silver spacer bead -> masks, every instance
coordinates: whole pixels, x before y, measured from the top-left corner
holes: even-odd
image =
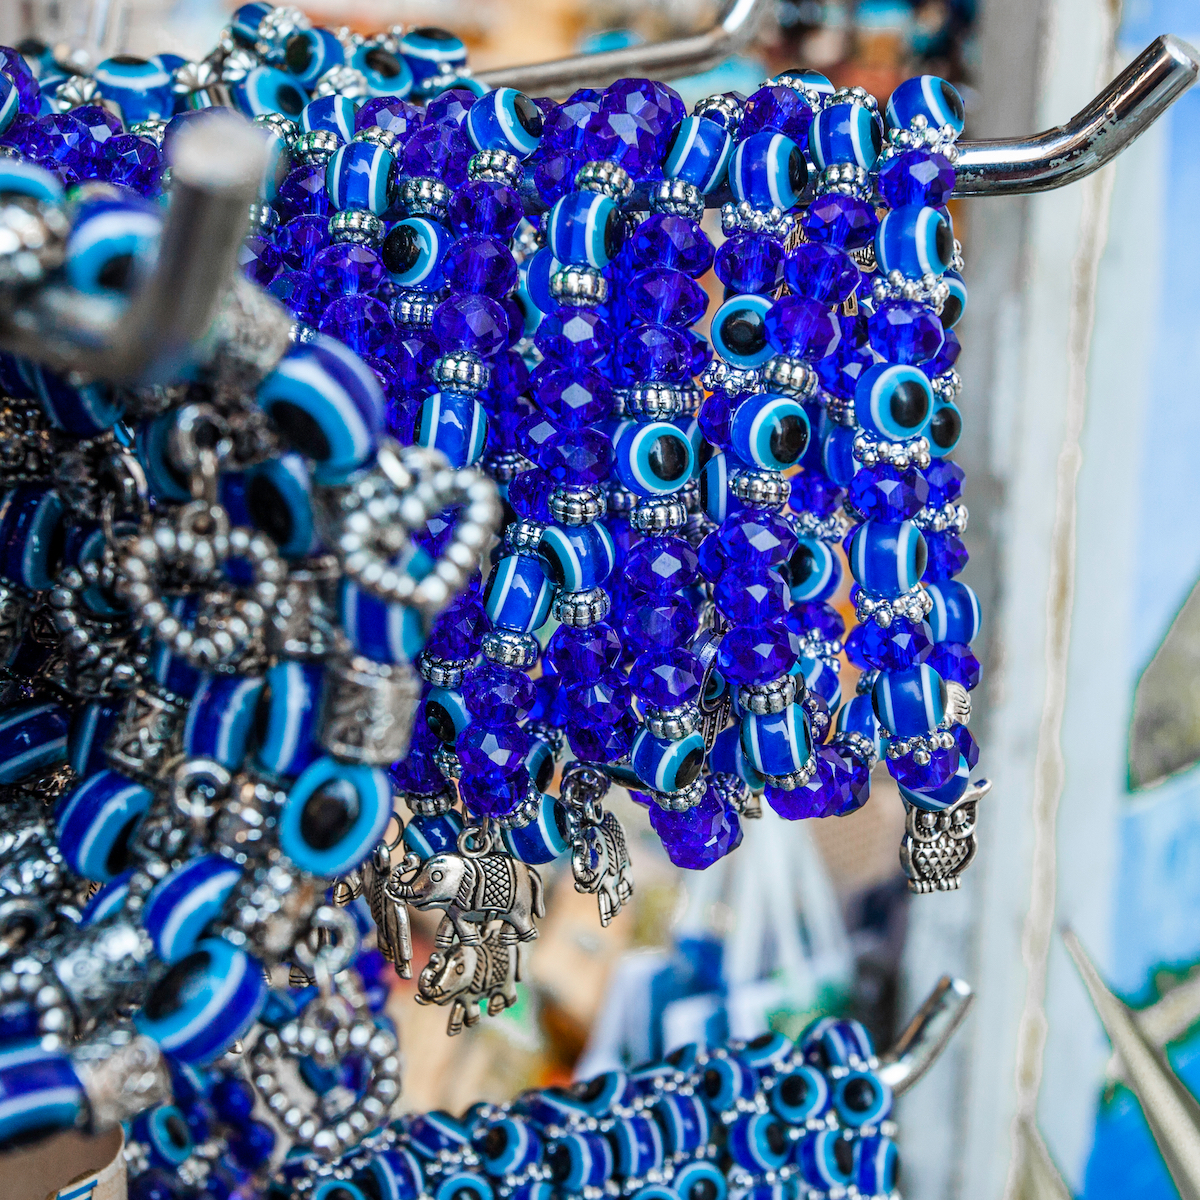
[[[743,104],[732,95],[719,94],[698,100],[692,110],[694,116],[707,118],[722,126],[735,138],[745,113]]]
[[[641,497],[615,484],[609,484],[607,491],[607,509],[610,514],[624,515],[629,513],[641,502]]]
[[[797,676],[785,675],[765,683],[739,686],[737,693],[739,705],[745,710],[756,715],[770,715],[784,711],[788,705],[795,701],[797,692]]]
[[[408,328],[428,328],[432,323],[434,313],[440,302],[439,298],[431,298],[429,293],[413,290],[399,292],[394,298],[391,305],[391,314],[396,324]]]
[[[504,540],[506,551],[510,553],[525,554],[532,557],[537,557],[542,536],[546,528],[546,524],[530,519],[523,518],[509,524],[504,531]]]
[[[498,629],[485,634],[482,643],[482,653],[488,661],[501,665],[526,669],[533,666],[537,663],[540,651],[539,643],[532,635],[519,633],[515,631]]]
[[[769,784],[784,790],[793,790],[808,783],[816,769],[816,760],[815,755],[810,755],[809,759],[799,770],[784,775],[776,776],[763,774],[763,778]]]
[[[57,269],[64,260],[66,238],[70,231],[70,226],[61,208],[29,198],[12,195],[0,200],[0,285],[20,287],[39,284],[49,273]]]
[[[856,732],[841,732],[834,734],[829,743],[834,746],[844,746],[857,756],[866,762],[872,768],[878,760],[875,744],[865,736]]]
[[[395,155],[400,144],[400,139],[396,133],[377,125],[371,125],[355,132],[351,141],[370,144],[382,147]]]
[[[586,628],[605,620],[611,610],[611,599],[604,588],[596,587],[585,591],[569,592],[559,591],[552,602],[551,615],[562,624],[572,628]]]
[[[410,216],[425,216],[440,221],[445,219],[452,194],[450,189],[443,181],[430,177],[412,177],[405,180],[401,186],[399,197],[401,203]]]
[[[56,108],[64,112],[78,107],[95,104],[103,104],[99,86],[92,77],[84,75],[74,75],[67,79],[56,88],[54,95]]]
[[[722,228],[727,237],[741,232],[764,233],[784,241],[792,232],[795,224],[793,216],[776,207],[764,210],[756,208],[746,201],[736,203],[730,202],[722,206],[721,213]]]
[[[585,485],[557,485],[552,493],[549,504],[551,515],[558,524],[570,527],[577,527],[591,524],[604,516],[607,508],[606,498],[602,487],[597,484]]]
[[[682,389],[674,385],[658,383],[646,383],[619,390],[622,411],[619,415],[669,421],[685,412],[685,395]]]
[[[541,794],[530,780],[527,785],[525,795],[512,812],[501,817],[495,818],[496,824],[505,829],[512,829],[524,827],[536,819],[539,813],[541,804]]]
[[[385,230],[383,221],[377,215],[365,210],[343,210],[335,213],[329,218],[328,227],[331,238],[334,243],[350,243],[377,248],[382,244]]]
[[[240,46],[236,46],[221,59],[219,64],[220,76],[218,83],[231,84],[241,82],[246,79],[250,72],[258,68],[261,64],[258,56],[251,51]]]
[[[301,162],[314,166],[324,166],[344,144],[342,138],[331,129],[318,129],[302,133],[296,139],[292,152]]]
[[[566,735],[564,730],[545,722],[531,720],[525,726],[526,732],[531,738],[544,742],[550,749],[555,760],[561,759],[566,748]]]
[[[128,132],[151,142],[157,147],[162,148],[167,122],[159,118],[151,117],[135,123],[129,127]]]
[[[662,809],[674,812],[684,812],[693,808],[703,800],[707,790],[708,778],[702,773],[695,781],[686,788],[671,793],[650,791],[649,794],[653,802]]]
[[[875,97],[859,84],[836,89],[826,102],[831,106],[839,104],[852,103],[858,103],[873,111],[878,111],[878,103]]]
[[[864,200],[871,196],[871,182],[869,174],[864,168],[848,163],[839,163],[827,167],[819,176],[816,189],[820,194],[835,193],[854,196]]]
[[[443,658],[424,651],[417,656],[416,665],[421,677],[434,686],[456,691],[462,684],[466,671],[472,664],[472,659],[458,660]]]
[[[969,724],[972,707],[971,696],[965,687],[955,681],[947,680],[945,684],[947,697],[945,708],[945,719],[947,724],[965,726]]]
[[[880,672],[878,669],[869,669],[861,673],[855,683],[855,689],[856,695],[865,695],[870,693],[878,679]]]
[[[254,201],[249,206],[248,233],[263,235],[268,233],[278,226],[279,222],[278,214],[269,202]]]
[[[715,791],[725,804],[732,806],[741,816],[749,819],[760,818],[762,813],[759,797],[754,794],[746,783],[737,776],[725,773],[715,773],[710,778]]]
[[[852,451],[854,457],[868,467],[873,466],[880,462],[885,462],[903,470],[912,464],[924,469],[930,465],[931,459],[928,441],[923,437],[915,438],[905,442],[874,441],[865,434],[860,434],[853,440]]]
[[[278,112],[268,112],[257,116],[252,120],[255,125],[271,131],[284,141],[290,151],[299,137],[301,131],[294,121]]]
[[[700,724],[700,711],[694,702],[685,703],[667,708],[644,707],[643,712],[646,730],[654,737],[662,740],[675,741],[689,736]]]
[[[676,532],[687,524],[688,515],[686,503],[677,496],[646,500],[639,498],[639,502],[629,515],[630,524],[644,534],[663,534]]]
[[[476,393],[487,387],[490,377],[491,366],[474,352],[467,350],[451,352],[442,356],[433,363],[432,374],[434,379],[441,387],[446,389]]]
[[[703,216],[705,209],[704,194],[694,184],[682,179],[664,179],[656,185],[650,195],[649,201],[651,212],[677,216],[694,221],[699,221]]]
[[[780,508],[786,504],[790,495],[790,481],[780,472],[763,469],[744,469],[735,472],[729,482],[730,492],[744,504],[757,508]]]
[[[369,96],[369,88],[365,76],[357,70],[345,65],[339,65],[326,72],[319,79],[313,93],[314,98],[335,95],[341,95],[357,99]]]
[[[560,267],[550,278],[550,295],[567,307],[592,307],[603,303],[608,299],[609,283],[601,271],[591,266],[575,264]]]
[[[462,766],[456,751],[452,745],[441,744],[433,751],[433,758],[438,768],[445,777],[450,780],[458,780],[462,773]]]
[[[468,162],[468,174],[470,179],[502,183],[515,189],[519,186],[523,175],[523,170],[520,160],[514,155],[502,149],[490,149],[477,152]]]
[[[804,360],[780,354],[777,354],[767,361],[761,369],[762,382],[768,389],[801,398],[811,397],[818,388],[819,379],[814,369]]]
[[[531,467],[530,461],[516,451],[494,451],[486,454],[481,465],[484,471],[497,483],[508,483],[518,475]]]
[[[272,9],[260,22],[257,30],[258,38],[254,48],[262,58],[271,63],[283,62],[288,42],[294,36],[311,28],[311,20],[300,9],[288,6],[280,6]]]
[[[627,199],[633,194],[634,184],[628,172],[617,164],[609,161],[590,161],[583,164],[576,173],[575,182],[577,188],[603,194],[616,201],[621,202]]]
[[[402,798],[414,815],[429,816],[443,816],[452,809],[457,799],[452,788],[447,787],[436,793],[426,794],[402,792],[398,794],[398,798]]]
[[[711,392],[722,391],[731,396],[746,392],[753,392],[761,390],[761,372],[757,370],[736,368],[718,359],[713,359],[700,376],[700,382],[704,388]]]

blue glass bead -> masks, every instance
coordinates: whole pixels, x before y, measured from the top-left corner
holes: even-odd
[[[927,539],[927,566],[922,578],[929,582],[934,582],[949,579],[962,572],[967,564],[969,556],[961,538],[956,534],[948,532],[940,533],[931,532]]]
[[[413,74],[415,92],[423,94],[427,85],[437,76],[453,75],[465,64],[467,57],[466,47],[458,37],[442,29],[434,27],[417,27],[407,31],[401,39],[400,49]]]
[[[781,243],[765,234],[741,233],[730,238],[717,250],[714,265],[717,276],[731,292],[742,294],[765,294],[774,292],[781,280],[784,255]]]
[[[179,1166],[194,1152],[194,1143],[183,1112],[174,1105],[163,1104],[140,1114],[133,1122],[132,1136],[148,1148],[151,1165],[167,1169]]]
[[[256,400],[296,449],[316,462],[314,477],[320,482],[336,482],[361,465],[374,453],[376,439],[383,427],[384,399],[376,376],[357,355],[329,337],[320,336],[292,347],[259,388]]]
[[[773,301],[765,296],[748,294],[734,297],[726,301],[713,316],[710,334],[714,350],[724,361],[737,368],[748,369],[763,365],[774,353],[767,337],[766,318]]]
[[[812,738],[807,714],[800,704],[792,703],[781,712],[764,716],[746,714],[741,720],[740,736],[742,747],[751,766],[765,777],[789,775],[804,768],[812,756],[813,749]]]
[[[473,1134],[473,1141],[488,1174],[495,1177],[519,1173],[542,1161],[542,1139],[530,1124],[522,1119],[509,1118],[490,1120]]]
[[[944,718],[945,701],[945,684],[935,670],[927,664],[921,664],[906,671],[881,673],[872,690],[872,700],[876,715],[884,729],[895,737],[909,737],[926,734],[938,726]]]
[[[637,723],[629,711],[630,691],[622,675],[609,669],[592,682],[582,683],[566,689],[567,721],[566,730],[570,747],[580,759],[595,762],[615,762],[629,752],[637,732]]]
[[[860,425],[886,440],[900,441],[921,436],[928,427],[933,407],[933,393],[928,379],[920,369],[913,366],[878,363],[864,371],[856,386],[854,396],[855,415]]]
[[[56,491],[41,484],[22,484],[4,493],[0,500],[0,577],[31,590],[43,590],[50,587],[59,565],[62,550],[61,541],[65,509],[63,502]]]
[[[842,330],[838,319],[823,303],[798,296],[787,296],[777,300],[766,316],[766,332],[772,347],[780,353],[799,358],[818,359],[833,353],[841,342]]]
[[[653,647],[676,647],[686,645],[694,635],[698,626],[693,607],[688,600],[674,596],[646,598],[647,602],[629,607],[622,620],[622,637],[629,653],[638,653]]]
[[[673,1189],[683,1200],[726,1200],[728,1193],[728,1183],[722,1171],[714,1163],[707,1161],[699,1160],[687,1162],[677,1169],[672,1182]]]
[[[616,1173],[622,1177],[645,1178],[648,1172],[656,1172],[662,1167],[664,1159],[663,1135],[659,1126],[652,1117],[643,1115],[616,1118],[609,1134],[616,1152]]]
[[[851,164],[867,170],[873,167],[882,148],[882,127],[877,115],[864,105],[856,101],[832,105],[823,109],[815,115],[808,131],[808,146],[814,162],[821,170],[836,164]]]
[[[777,678],[788,672],[797,659],[796,638],[781,620],[754,627],[736,627],[727,633],[718,653],[718,667],[727,680],[740,684],[764,683]]]
[[[238,255],[238,264],[248,279],[264,288],[268,288],[279,272],[282,262],[282,256],[272,242],[257,236],[249,236],[243,242]]]
[[[889,772],[900,786],[923,793],[935,792],[950,782],[958,769],[961,756],[955,745],[948,748],[938,748],[933,751],[927,762],[918,762],[912,752],[896,757],[888,756],[887,767]]]
[[[533,168],[533,186],[539,198],[545,205],[550,206],[575,190],[575,180],[579,169],[586,160],[581,156],[557,154],[543,159]]]
[[[881,1196],[891,1194],[896,1186],[898,1170],[898,1155],[895,1143],[891,1138],[876,1133],[856,1140],[854,1148],[854,1180],[859,1193],[864,1196]]]
[[[569,851],[570,843],[567,837],[567,814],[561,803],[543,792],[540,799],[537,815],[533,820],[525,825],[503,830],[502,837],[506,849],[521,861],[534,865],[539,865],[555,861]],[[536,744],[544,748],[544,742]],[[551,758],[551,775],[553,768],[553,763]]]
[[[472,105],[466,120],[466,130],[476,150],[503,150],[523,160],[536,150],[543,132],[543,118],[541,112],[531,99],[513,88],[501,87],[480,98]]]
[[[935,645],[928,661],[944,679],[958,683],[968,690],[973,690],[981,680],[981,666],[967,644],[954,642],[943,642]]]
[[[307,88],[312,88],[327,71],[344,64],[345,52],[341,42],[331,31],[320,27],[297,32],[287,42],[283,65],[289,74]]]
[[[678,428],[668,421],[628,422],[620,424],[613,438],[614,469],[623,486],[640,496],[659,496],[675,493],[690,480],[694,465],[694,456],[691,443]]]
[[[382,262],[393,282],[405,288],[435,288],[440,284],[444,260],[451,242],[449,233],[439,224],[421,216],[398,221],[389,231],[380,249]]]
[[[523,555],[509,555],[500,559],[494,568],[483,595],[484,602],[488,615],[497,627],[528,633],[538,628],[546,621],[553,596],[553,587],[540,560]]]
[[[928,618],[934,642],[946,642],[971,643],[978,634],[981,622],[979,601],[972,589],[955,579],[942,582],[928,584],[926,590],[934,603]]]
[[[162,961],[171,964],[192,953],[208,925],[219,916],[242,876],[242,867],[217,855],[204,855],[184,863],[161,880],[148,895],[140,919]]]
[[[36,774],[53,770],[67,761],[67,739],[69,728],[69,717],[66,711],[56,704],[32,702],[9,707],[0,720],[0,784],[12,784]]]
[[[414,84],[413,73],[406,59],[376,42],[366,42],[356,48],[350,59],[349,66],[360,72],[366,82],[368,94],[373,97],[406,97],[412,92]]]
[[[387,777],[380,769],[345,765],[325,756],[309,765],[290,788],[279,818],[280,849],[301,869],[326,878],[337,877],[361,863],[376,845],[392,813],[391,788]]]
[[[955,134],[961,133],[964,125],[965,109],[962,98],[955,88],[946,80],[930,75],[921,75],[907,80],[898,86],[889,98],[886,110],[887,125],[893,129],[908,129],[914,119],[919,116],[936,129],[947,127]]]
[[[807,469],[791,477],[791,506],[795,512],[810,512],[822,518],[832,515],[841,501],[842,495],[841,488],[822,474],[820,470]]]
[[[583,591],[603,584],[611,573],[615,564],[615,550],[611,536],[601,522],[578,527],[549,526],[543,533],[538,549],[539,555],[549,577],[560,588],[568,592]]]
[[[385,602],[347,578],[342,581],[338,596],[339,617],[347,637],[357,651],[374,661],[394,664],[411,662],[424,646],[424,630],[420,615],[415,609],[403,604]]]
[[[827,1111],[830,1103],[830,1092],[829,1083],[821,1072],[810,1066],[796,1066],[781,1075],[770,1092],[769,1100],[772,1110],[790,1125],[799,1126]]]
[[[275,1134],[271,1127],[263,1122],[251,1120],[238,1128],[229,1140],[231,1157],[241,1166],[247,1169],[259,1168],[270,1159],[276,1140]]]
[[[923,534],[910,520],[897,524],[868,521],[857,528],[851,540],[848,555],[850,569],[856,580],[868,593],[880,596],[898,596],[916,586],[922,578],[927,558],[927,549]]]
[[[518,271],[512,255],[505,244],[494,237],[478,234],[472,234],[456,240],[446,253],[441,268],[448,282],[455,291],[484,293],[494,298],[503,297],[518,284]],[[404,223],[395,226],[389,236],[389,240]]]
[[[873,207],[868,203],[855,197],[837,193],[828,193],[816,197],[801,219],[802,228],[811,241],[842,250],[849,250],[869,245],[877,232],[879,222]]]
[[[653,268],[636,273],[629,281],[626,297],[633,315],[642,321],[650,323],[662,323],[679,327],[693,324],[703,316],[707,307],[707,295],[702,287],[685,273],[672,268]]]
[[[229,30],[235,41],[246,48],[254,49],[260,37],[259,31],[263,22],[274,10],[274,5],[264,2],[252,2],[241,5],[234,11],[229,26]]]
[[[248,739],[254,724],[257,704],[265,683],[262,677],[204,674],[191,698],[183,731],[183,750],[188,756],[209,758],[230,769],[238,769],[245,759]]]
[[[970,781],[970,769],[966,759],[960,755],[954,772],[945,783],[918,790],[898,781],[898,788],[903,799],[909,804],[924,811],[933,812],[943,811],[959,801],[966,791]]]
[[[92,74],[102,97],[117,104],[127,127],[135,123],[154,117],[171,117],[174,105],[171,76],[159,65],[143,59],[123,55],[107,59],[99,63]]]
[[[357,110],[355,116],[355,131],[360,133],[366,129],[376,127],[391,133],[399,140],[403,140],[407,134],[420,127],[423,119],[422,111],[410,102],[397,97],[377,97],[365,101]]]
[[[325,174],[323,169],[307,164],[291,169],[281,184],[274,204],[282,219],[287,223],[302,215],[328,216],[329,200],[325,188]]]
[[[870,344],[888,363],[917,364],[926,362],[937,354],[943,343],[944,333],[941,323],[931,308],[914,301],[897,300],[884,303],[870,317],[868,323]]]
[[[577,1193],[586,1188],[601,1187],[612,1175],[615,1168],[612,1144],[600,1133],[567,1133],[547,1145],[546,1159],[551,1171],[551,1180],[564,1192]]]
[[[559,310],[547,315],[539,326],[535,341],[538,348],[546,357],[573,366],[595,365],[607,354],[612,345],[613,335],[609,325],[592,310]]]
[[[156,192],[163,165],[162,155],[151,142],[133,135],[119,135],[105,141],[102,150],[105,174],[110,182],[147,196]]]
[[[943,155],[923,150],[908,150],[886,162],[878,176],[878,190],[890,209],[910,205],[923,205],[939,208],[945,204],[953,190],[955,181],[954,168]]]
[[[7,158],[0,162],[0,191],[27,197],[34,200],[54,204],[60,203],[63,196],[62,185],[56,175],[41,167],[12,158]]]
[[[394,156],[383,147],[365,142],[353,142],[340,148],[330,159],[326,168],[326,188],[331,206],[338,210],[366,210],[377,215],[385,213],[391,204],[397,165]]]
[[[331,244],[328,232],[328,222],[322,215],[309,214],[293,218],[276,233],[275,240],[285,265],[293,270],[308,271],[319,252]]]
[[[790,559],[798,543],[796,534],[787,522],[770,511],[758,510],[746,510],[738,516],[735,525],[726,524],[717,532],[721,547],[730,561],[736,563],[778,565]]]
[[[711,521],[719,524],[725,521],[729,512],[728,465],[725,453],[717,452],[710,457],[700,470],[699,475],[701,509]]]
[[[511,238],[523,215],[520,197],[514,189],[496,181],[473,180],[458,189],[451,200],[448,211],[448,223],[459,233],[485,233],[507,240]]]
[[[961,352],[961,343],[954,332],[943,325],[944,335],[940,349],[922,366],[929,378],[936,378],[952,368],[956,362]]]
[[[533,705],[535,694],[535,685],[524,671],[486,662],[467,673],[463,686],[463,697],[470,711],[484,724],[523,719]]]
[[[285,71],[269,66],[259,66],[252,69],[244,79],[233,85],[232,92],[235,105],[245,115],[253,117],[269,113],[278,113],[295,120],[300,116],[307,102],[307,95],[295,79]]]
[[[152,987],[145,1004],[133,1020],[139,1031],[157,1041],[163,1049],[186,1064],[211,1062],[248,1031],[263,1006],[267,990],[260,965],[243,952],[217,937],[201,941],[193,952],[177,963]]]
[[[697,1096],[689,1094],[670,1093],[663,1096],[655,1105],[653,1110],[662,1130],[666,1152],[671,1156],[691,1157],[709,1141],[711,1124],[707,1109]]]
[[[686,383],[690,378],[691,347],[683,333],[664,324],[639,324],[630,329],[615,343],[613,368],[615,381],[629,385],[644,382]]]
[[[794,1151],[795,1160],[806,1183],[815,1189],[826,1192],[834,1188],[843,1188],[853,1179],[854,1165],[854,1142],[840,1130],[827,1129],[803,1134]]]
[[[63,266],[71,286],[88,295],[127,294],[133,290],[156,255],[162,224],[161,209],[133,197],[116,199],[96,196],[83,201],[76,209],[74,223],[66,243]]]
[[[436,687],[430,690],[423,703],[423,710],[426,722],[429,728],[441,742],[452,745],[463,730],[470,724],[471,716],[461,692],[448,689]]]
[[[880,744],[880,726],[872,705],[870,695],[853,696],[838,712],[835,724],[836,733],[858,733],[878,748]]]
[[[103,701],[93,701],[75,710],[68,733],[68,763],[77,776],[85,777],[105,768],[107,760],[103,749],[123,708],[123,704]]]
[[[594,192],[573,192],[562,197],[551,210],[547,226],[548,246],[556,259],[565,264],[587,264],[597,268],[605,267],[619,252],[625,238],[625,225],[619,209],[611,198]]]
[[[836,592],[841,580],[841,569],[839,560],[827,543],[813,537],[799,536],[797,548],[787,562],[787,576],[790,587],[790,599],[798,603],[826,600]]]
[[[796,205],[807,184],[807,167],[802,151],[792,139],[781,133],[765,131],[742,139],[734,150],[728,170],[730,188],[736,198],[761,209],[778,208],[786,212]]]
[[[381,355],[394,330],[387,306],[378,300],[364,295],[342,296],[328,305],[318,323],[319,331],[343,343],[352,351],[364,358],[376,359]]]
[[[961,498],[964,473],[961,467],[955,462],[944,459],[938,459],[933,462],[923,472],[928,484],[929,490],[927,504],[931,507],[940,508]]]
[[[5,74],[0,74],[0,135],[9,128],[20,111],[20,94],[15,84]]]
[[[739,132],[744,136],[768,130],[785,134],[801,145],[805,144],[814,112],[805,97],[792,87],[773,83],[764,86],[749,96],[744,103],[744,114]]]
[[[842,304],[855,292],[861,280],[861,272],[851,257],[834,246],[813,242],[804,242],[789,251],[783,265],[783,273],[789,288],[796,295],[828,305]]]
[[[586,367],[562,368],[548,360],[538,366],[532,374],[533,394],[540,409],[556,423],[567,429],[594,423],[609,415],[612,408],[611,386],[599,372]]]
[[[277,458],[251,468],[244,476],[244,502],[248,519],[257,528],[268,534],[283,557],[292,559],[306,557],[316,553],[320,546],[313,510],[311,475],[305,460],[295,452],[286,452]]]
[[[861,468],[848,483],[848,500],[864,519],[895,523],[912,518],[928,502],[929,486],[923,475],[915,467],[899,471],[889,464],[883,463],[870,468]]]
[[[904,619],[895,619],[886,629],[873,622],[868,622],[859,628],[863,630],[860,646],[862,657],[870,667],[886,670],[906,670],[928,659],[934,643],[929,626],[924,622],[916,624]]]
[[[805,1028],[797,1042],[797,1048],[806,1062],[827,1073],[833,1068],[864,1066],[874,1057],[874,1047],[868,1032],[860,1021],[845,1018],[823,1017],[812,1022]]]
[[[415,444],[442,451],[452,467],[463,468],[476,462],[482,455],[487,439],[487,421],[485,409],[474,396],[460,392],[438,391],[427,397],[420,407],[415,439]]]
[[[124,411],[124,403],[117,392],[103,383],[85,383],[75,386],[38,364],[32,367],[29,373],[36,390],[39,405],[53,427],[77,437],[91,437],[109,430]]]
[[[436,97],[428,101],[425,112],[425,124],[430,125],[440,125],[457,130],[461,130],[465,137],[465,123],[472,105],[486,93],[486,89],[476,82],[465,76],[456,80],[453,86],[439,92]]]
[[[630,686],[643,704],[658,708],[670,708],[695,701],[699,697],[703,681],[703,668],[698,657],[688,650],[665,647],[646,651],[639,655],[630,671]]]
[[[778,571],[768,570],[748,579],[742,570],[735,567],[723,573],[713,592],[713,598],[718,608],[730,621],[746,625],[775,620],[783,616],[789,604],[788,586]]]
[[[573,683],[594,677],[606,668],[615,666],[621,657],[621,641],[611,625],[601,622],[583,629],[576,629],[561,625],[555,630],[546,649],[545,660],[554,670]]]
[[[736,1163],[745,1170],[757,1172],[779,1169],[786,1161],[790,1147],[786,1127],[774,1113],[751,1113],[740,1116],[729,1128],[728,1150]]]
[[[947,331],[957,324],[965,310],[968,297],[968,292],[964,280],[958,272],[951,270],[947,270],[942,277],[942,283],[948,286],[950,290],[950,294],[944,302],[940,318],[944,327]]]
[[[306,104],[299,117],[300,128],[306,133],[323,130],[335,133],[344,144],[352,141],[356,131],[356,121],[357,103],[350,96],[336,95],[319,96]]]
[[[787,619],[789,625],[802,636],[813,632],[826,641],[840,638],[844,630],[844,623],[836,608],[829,604],[818,602],[807,602],[793,606]]]
[[[497,302],[486,296],[477,294],[465,294],[450,297],[438,306],[433,315],[432,332],[445,352],[465,349],[472,350],[488,359],[507,347],[507,322],[503,310]]]
[[[8,1043],[0,1052],[0,1142],[10,1146],[24,1139],[75,1125],[86,1103],[83,1087],[67,1054],[43,1049],[36,1040]]]
[[[258,735],[260,743],[255,755],[255,763],[274,776],[295,777],[321,754],[316,732],[323,678],[322,664],[284,660],[269,669],[266,675],[267,691],[260,706]]]
[[[954,253],[954,236],[952,226],[942,210],[913,205],[889,211],[880,222],[875,238],[875,252],[880,271],[885,274],[897,269],[908,278],[917,278],[926,275],[940,276],[950,266]]]
[[[632,267],[646,269],[659,266],[678,269],[697,279],[713,265],[714,249],[711,242],[696,223],[681,217],[663,214],[654,214],[637,226],[630,237],[626,255]]]
[[[256,1101],[255,1092],[246,1081],[236,1077],[226,1075],[214,1084],[209,1094],[217,1115],[227,1123],[236,1124],[245,1120],[250,1116]]]
[[[367,1185],[367,1191],[378,1200],[414,1200],[427,1192],[420,1164],[412,1152],[402,1146],[394,1146],[390,1149],[374,1151],[370,1156],[367,1164],[356,1178],[359,1182]],[[352,1196],[347,1200],[357,1200]],[[340,1181],[330,1180],[334,1184]]]
[[[587,122],[599,110],[603,93],[592,89],[584,88],[575,91],[563,104],[555,106],[545,117],[545,127],[541,144],[542,154],[579,154],[583,151]]]
[[[322,289],[330,301],[344,295],[373,292],[384,279],[385,271],[379,255],[367,246],[341,243],[325,247],[314,257],[309,273]]]
[[[466,164],[471,154],[470,144],[457,127],[432,124],[418,129],[407,138],[401,158],[403,173],[410,176],[440,179],[452,188],[461,186],[467,179]]]
[[[742,829],[736,811],[723,803],[710,785],[701,802],[683,813],[672,813],[652,805],[650,815],[651,825],[659,836],[672,864],[687,870],[706,869],[737,848],[742,838]],[[718,1103],[708,1091],[709,1072],[705,1070],[705,1098],[715,1111]],[[740,1067],[750,1081],[753,1089],[753,1074]]]
[[[671,140],[663,167],[664,177],[682,179],[692,184],[706,194],[716,189],[723,182],[733,148],[733,140],[723,127],[704,117],[693,116],[686,118],[680,123]]]
[[[631,754],[632,766],[642,784],[657,792],[673,792],[688,787],[698,779],[705,760],[704,738],[696,731],[678,741],[667,741],[653,737],[648,730],[642,730],[634,741]]]
[[[451,811],[441,816],[414,816],[406,825],[404,831],[404,846],[415,854],[423,861],[436,854],[455,850],[458,836],[463,830],[462,819],[457,812]]]
[[[950,453],[955,449],[960,439],[962,430],[962,420],[960,410],[953,402],[935,400],[934,406],[927,433],[931,454],[937,457]]]
[[[596,430],[585,428],[556,433],[541,443],[535,460],[551,479],[574,484],[588,484],[601,482],[609,476],[613,459],[613,447],[608,438]],[[540,426],[549,425],[543,421]]]
[[[676,592],[694,582],[697,577],[697,554],[686,541],[679,537],[654,536],[642,539],[629,552],[623,566],[623,577],[635,593],[666,595]]]

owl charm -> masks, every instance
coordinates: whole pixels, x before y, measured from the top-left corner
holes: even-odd
[[[978,802],[991,788],[990,781],[982,779],[973,782],[958,801],[942,810],[928,811],[907,804],[906,829],[900,848],[900,860],[912,892],[920,894],[959,889],[961,873],[974,857],[977,847],[975,834]]]

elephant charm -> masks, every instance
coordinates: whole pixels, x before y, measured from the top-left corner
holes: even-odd
[[[520,964],[521,948],[508,935],[503,922],[496,921],[487,927],[480,943],[476,945],[460,942],[445,951],[435,951],[418,977],[417,1004],[451,1005],[446,1032],[452,1037],[480,1020],[480,1003],[486,1001],[486,1011],[490,1017],[517,1003],[515,984],[521,979]]]
[[[543,885],[537,870],[505,853],[492,852],[486,835],[481,850],[468,848],[473,831],[466,831],[459,838],[459,852],[443,852],[430,856],[419,867],[410,882],[404,882],[400,873],[393,873],[385,887],[386,895],[398,902],[405,902],[420,910],[435,908],[446,912],[435,936],[435,944],[442,949],[450,947],[456,938],[465,945],[478,946],[482,942],[478,926],[497,920],[509,926],[502,933],[511,940],[532,941],[539,935],[532,918],[545,916]]]
[[[581,822],[573,842],[572,865],[576,889],[583,893],[596,893],[601,924],[606,927],[632,895],[633,887],[630,875],[630,862],[623,828],[613,812],[604,811],[598,821]]]
[[[930,811],[907,805],[906,831],[900,847],[900,862],[909,880],[909,891],[920,894],[959,889],[961,873],[973,858],[977,847],[975,834],[978,802],[991,788],[990,780],[978,780],[970,785],[958,801],[942,810]]]

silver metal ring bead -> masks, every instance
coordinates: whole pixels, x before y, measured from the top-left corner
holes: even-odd
[[[756,715],[770,715],[784,711],[788,705],[795,701],[797,693],[796,676],[785,675],[765,683],[739,686],[737,693],[739,705],[745,710]]]
[[[344,210],[336,213],[329,219],[328,228],[332,241],[336,243],[350,243],[374,247],[380,246],[383,241],[385,229],[384,224],[378,216],[365,210]]]
[[[661,534],[672,533],[684,527],[687,523],[688,515],[686,504],[676,497],[649,500],[642,500],[630,513],[629,517],[631,525],[642,533],[651,534]]]
[[[585,485],[557,485],[552,493],[549,504],[551,515],[558,524],[571,527],[589,525],[604,516],[607,509],[606,495],[599,484]]]
[[[654,737],[662,740],[677,741],[689,736],[700,724],[700,713],[696,704],[691,701],[667,708],[644,707],[643,712],[646,730]]]
[[[584,591],[574,592],[558,591],[552,604],[552,615],[562,624],[572,628],[587,628],[604,620],[611,610],[611,599],[604,588],[598,587]]]
[[[757,508],[781,508],[787,503],[790,496],[790,481],[780,472],[761,469],[744,469],[736,472],[729,481],[729,491],[744,504]]]
[[[484,657],[489,661],[499,665],[526,669],[536,664],[540,653],[540,645],[532,635],[518,633],[510,630],[496,629],[484,635],[481,648]]]

